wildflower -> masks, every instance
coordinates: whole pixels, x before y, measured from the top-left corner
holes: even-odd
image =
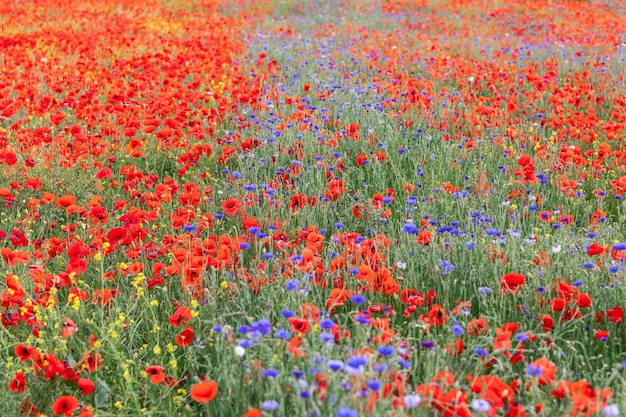
[[[615,404],[610,404],[605,406],[601,409],[605,417],[617,417],[621,414],[620,413],[618,406]]]
[[[351,409],[347,407],[344,406],[340,406],[336,414],[336,417],[358,417],[358,413],[356,409]]]
[[[196,401],[202,403],[207,403],[214,399],[217,394],[217,382],[213,380],[208,381],[202,381],[197,383],[191,388],[190,393],[191,398]]]
[[[394,351],[394,348],[391,346],[380,346],[378,349],[378,353],[382,356],[389,356],[393,355]]]
[[[194,337],[194,333],[192,328],[188,326],[185,329],[178,334],[175,340],[176,344],[182,347],[187,347],[191,345],[193,341]]]
[[[279,371],[275,369],[271,368],[270,369],[266,369],[266,370],[262,372],[261,376],[268,378],[275,378],[279,375]]]
[[[335,338],[334,334],[329,332],[322,332],[319,337],[320,341],[324,344],[324,346],[329,348],[333,345]]]
[[[36,353],[36,349],[33,347],[29,347],[25,345],[21,344],[17,344],[14,350],[16,356],[19,357],[21,362],[24,362],[31,358]]]
[[[381,389],[381,382],[378,380],[374,379],[367,382],[366,385],[368,388],[374,391],[377,391]]]
[[[239,357],[243,357],[245,355],[246,351],[247,350],[243,347],[238,345],[238,346],[235,347],[234,350],[235,355]]]
[[[321,320],[319,324],[321,328],[326,330],[330,330],[335,326],[335,322],[331,319],[327,318],[322,320]]]
[[[289,339],[291,337],[291,333],[284,329],[277,329],[274,333],[275,337],[279,338],[277,339],[285,340]]]
[[[26,384],[25,375],[23,371],[18,371],[12,380],[9,385],[9,390],[16,393],[20,394],[24,392],[26,388]]]
[[[462,336],[465,332],[463,326],[458,323],[455,323],[452,327],[452,331],[455,336],[458,337]]]
[[[231,216],[238,213],[241,207],[241,202],[239,199],[235,198],[230,198],[226,200],[222,203],[222,208],[224,212],[227,216]]]
[[[526,368],[526,374],[532,376],[536,377],[540,377],[543,371],[543,370],[540,366],[529,364]]]
[[[342,361],[336,360],[329,360],[327,363],[327,367],[332,371],[336,371],[334,372],[341,371],[343,368],[344,370],[344,364]]]
[[[527,365],[527,373],[538,378],[540,385],[544,385],[553,383],[557,372],[555,364],[544,357],[543,357]]]
[[[268,411],[272,411],[277,409],[281,406],[280,405],[276,400],[266,400],[268,401],[264,401],[261,406],[262,409]]]
[[[286,282],[285,289],[288,291],[293,291],[297,290],[300,284],[300,281],[297,279],[291,279]]]
[[[78,387],[82,392],[84,395],[88,395],[94,392],[95,390],[95,385],[90,379],[86,378],[80,378],[77,382]]]
[[[502,288],[502,292],[506,293],[517,294],[519,290],[519,288],[525,284],[526,280],[525,276],[521,274],[515,272],[506,274],[500,279],[500,283]]]
[[[411,394],[403,397],[403,404],[408,408],[414,408],[418,406],[421,402],[421,398],[422,397],[417,394]]]
[[[366,302],[367,301],[366,297],[360,294],[355,294],[350,297],[350,301],[355,304],[362,304]]]
[[[252,324],[252,328],[256,331],[263,335],[268,335],[271,331],[271,322],[267,319],[261,319],[256,322]]]
[[[476,348],[475,350],[474,348],[474,353],[479,356],[483,357],[483,358],[487,356],[489,352],[485,349],[481,348]]]
[[[150,380],[152,384],[159,384],[165,381],[166,377],[164,373],[163,374],[164,368],[161,366],[147,366],[149,367],[145,368],[145,372],[150,376]]]
[[[483,399],[475,399],[471,401],[471,406],[474,411],[486,413],[490,410],[491,406],[489,402]]]
[[[67,417],[70,417],[77,408],[78,410],[78,399],[73,396],[69,395],[65,395],[56,399],[52,405],[52,409],[55,415],[63,414]]]

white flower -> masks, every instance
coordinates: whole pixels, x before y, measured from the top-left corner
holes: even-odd
[[[552,252],[554,253],[558,253],[560,252],[562,248],[560,244],[556,244],[552,246]]]
[[[239,357],[243,357],[245,355],[246,351],[246,349],[241,346],[236,346],[234,349],[235,354]]]

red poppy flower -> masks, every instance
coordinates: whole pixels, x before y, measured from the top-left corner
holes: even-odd
[[[605,248],[597,243],[593,242],[587,249],[587,253],[591,258],[591,256],[600,255],[604,253],[605,252]]]
[[[217,394],[217,385],[216,381],[212,380],[210,381],[204,381],[197,383],[191,388],[190,393],[191,398],[198,402],[203,403],[209,402],[214,399]]]
[[[293,194],[291,198],[289,205],[290,211],[294,212],[300,209],[307,204],[307,200],[305,195],[303,194]]]
[[[427,245],[431,243],[432,239],[432,231],[430,230],[424,230],[419,232],[417,237],[416,242],[421,245]]]
[[[547,314],[540,314],[539,319],[539,321],[541,325],[543,330],[547,332],[553,329],[554,327],[554,321],[553,317]]]
[[[245,413],[242,417],[262,417],[262,413],[258,409],[254,408],[255,409],[251,409]]]
[[[188,347],[193,341],[194,337],[194,333],[192,328],[188,326],[181,332],[179,334],[176,338],[175,341],[179,346],[184,347]]]
[[[563,311],[566,307],[568,303],[567,299],[561,298],[556,298],[552,301],[551,310],[553,312],[558,312]]]
[[[26,384],[25,375],[22,371],[18,371],[9,385],[9,390],[13,392],[15,392],[19,394],[24,392],[26,387]]]
[[[78,400],[74,396],[66,395],[58,398],[52,405],[52,409],[55,415],[63,414],[68,417],[70,417],[73,413],[78,407]]]
[[[600,340],[604,340],[608,339],[609,335],[609,332],[605,330],[604,330],[601,329],[597,330],[594,336],[595,338]]]
[[[76,333],[79,329],[75,322],[68,318],[64,318],[64,326],[62,330],[61,331],[61,338],[66,338]]]
[[[518,294],[519,288],[525,284],[525,276],[521,274],[517,273],[509,273],[500,278],[500,283],[502,288],[502,292]]]
[[[56,206],[59,207],[68,207],[74,205],[76,202],[76,197],[72,195],[63,195],[56,200]]]
[[[294,317],[289,319],[289,320],[292,330],[301,334],[307,334],[309,330],[310,326],[309,322],[306,320]]]
[[[36,350],[34,347],[30,347],[22,344],[17,344],[14,351],[16,356],[19,357],[21,362],[24,362],[31,358],[36,352]]]
[[[239,199],[235,198],[230,198],[228,199],[222,203],[222,208],[227,216],[231,216],[239,212],[241,207],[241,202]]]
[[[82,391],[84,395],[88,395],[94,392],[95,390],[95,385],[90,379],[86,378],[82,378],[77,381],[78,388]]]
[[[622,322],[624,316],[624,312],[622,308],[618,306],[616,306],[608,310],[604,313],[608,316],[610,321],[614,323],[618,323],[618,324]]]
[[[148,366],[145,370],[145,371],[150,377],[151,383],[155,384],[159,384],[165,381],[166,375],[162,372],[164,371],[164,367],[160,366]]]
[[[173,315],[169,317],[169,321],[171,325],[177,327],[180,325],[186,325],[188,320],[192,318],[192,312],[190,308],[186,306],[179,306]]]
[[[592,301],[592,297],[590,294],[584,293],[580,293],[579,295],[578,293],[576,304],[581,308],[590,308],[591,306]]]
[[[539,380],[539,384],[542,385],[550,384],[554,383],[554,378],[556,375],[557,371],[555,363],[552,362],[546,358],[542,357],[535,361],[530,364],[531,365],[541,368],[542,372],[538,378]]]

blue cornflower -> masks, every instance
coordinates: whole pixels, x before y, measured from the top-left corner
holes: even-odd
[[[279,371],[275,369],[270,368],[262,372],[261,376],[263,377],[270,378],[275,378],[279,375]]]
[[[335,337],[333,333],[327,332],[322,332],[319,337],[320,341],[325,345],[329,347],[334,343]]]
[[[474,353],[478,355],[478,356],[485,357],[487,356],[489,352],[485,349],[481,348],[476,348],[475,350],[474,348]]]
[[[243,339],[245,340],[241,340],[238,342],[238,346],[240,346],[246,349],[250,348],[256,345],[256,343],[254,340],[248,339]]]
[[[474,411],[485,413],[489,411],[491,408],[491,406],[489,402],[483,399],[475,399],[471,401],[471,406]]]
[[[382,356],[390,356],[394,354],[394,350],[393,346],[380,346],[378,349],[378,353]]]
[[[290,332],[284,329],[277,329],[274,333],[275,337],[279,338],[277,339],[285,340],[289,339],[291,336]]]
[[[529,364],[526,368],[526,374],[537,377],[541,377],[543,370],[544,369],[540,366]]]
[[[239,333],[245,334],[249,333],[252,329],[250,326],[246,325],[241,325],[243,326],[240,326],[235,330]]]
[[[291,279],[286,282],[285,289],[288,291],[293,291],[297,290],[300,284],[300,281],[297,279]]]
[[[356,409],[352,409],[344,406],[340,406],[336,414],[336,417],[358,417],[358,412]]]
[[[528,336],[524,333],[519,333],[514,336],[514,339],[519,342],[524,342],[528,340]]]
[[[277,409],[281,406],[280,405],[277,401],[273,400],[267,400],[262,403],[261,407],[263,410],[272,411]]]
[[[295,313],[287,309],[283,309],[282,311],[281,309],[281,315],[286,318],[290,318],[295,316]]]
[[[422,397],[417,394],[411,394],[403,397],[403,401],[404,405],[408,408],[414,408],[418,406],[421,402],[421,398]]]
[[[351,295],[350,301],[355,304],[362,304],[366,302],[367,301],[366,297],[360,294],[356,294],[352,296]]]
[[[266,319],[261,319],[256,322],[252,324],[253,329],[263,335],[268,335],[271,331],[271,324],[270,320]]]
[[[368,388],[374,391],[377,391],[381,389],[381,382],[378,380],[374,379],[367,382],[366,385]]]
[[[324,319],[320,321],[320,326],[321,328],[326,330],[330,330],[335,326],[335,322],[331,319],[327,318]]]
[[[332,371],[339,371],[343,369],[344,368],[344,364],[342,361],[336,360],[329,360],[327,363],[327,367]]]

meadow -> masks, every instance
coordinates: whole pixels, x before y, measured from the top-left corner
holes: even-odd
[[[117,0],[19,0],[0,3],[0,387],[1,416],[217,416],[224,417],[589,416],[616,417],[626,412],[626,86],[626,7],[619,1],[443,0]]]

